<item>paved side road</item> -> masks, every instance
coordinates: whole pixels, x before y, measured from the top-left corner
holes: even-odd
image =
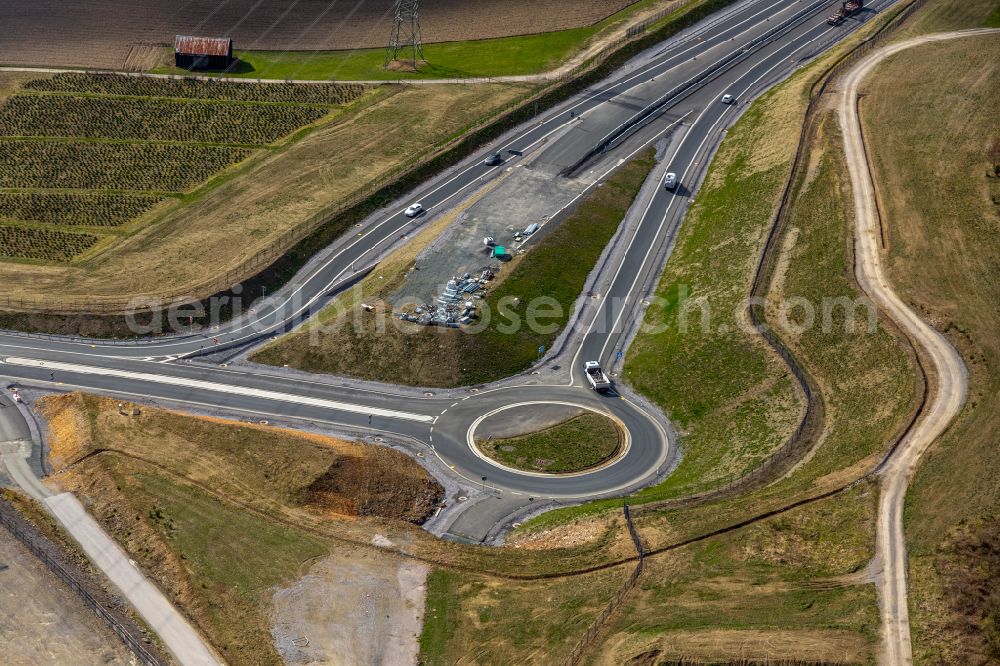
[[[66,528],[88,556],[126,596],[131,603],[157,634],[177,661],[185,666],[215,666],[221,663],[186,620],[156,587],[134,566],[121,548],[106,534],[71,493],[64,493],[43,499],[44,503],[62,525]]]
[[[854,193],[856,215],[855,238],[857,262],[856,273],[860,286],[879,308],[897,323],[931,365],[929,372],[934,378],[934,387],[927,406],[914,426],[880,468],[882,486],[877,526],[877,552],[883,567],[879,588],[883,644],[881,662],[892,666],[912,664],[912,655],[907,596],[907,558],[902,516],[907,486],[924,452],[961,411],[967,395],[968,375],[961,357],[945,337],[922,320],[895,293],[885,276],[880,247],[880,231],[873,186],[857,110],[859,88],[868,74],[880,63],[891,55],[924,43],[1000,32],[996,30],[970,30],[921,36],[884,47],[863,60],[847,74],[838,105],[839,120],[844,133],[845,151]]]

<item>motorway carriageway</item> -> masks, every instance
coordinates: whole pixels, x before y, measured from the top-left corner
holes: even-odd
[[[605,399],[581,386],[578,369],[583,360],[609,360],[620,350],[666,258],[687,207],[724,132],[752,98],[892,3],[882,0],[837,28],[824,23],[831,2],[752,0],[702,23],[662,48],[636,58],[611,79],[574,98],[422,188],[390,214],[373,217],[359,233],[344,236],[321,262],[311,265],[267,301],[257,303],[253,315],[233,321],[217,331],[125,344],[0,332],[0,374],[34,385],[53,385],[133,398],[148,398],[239,415],[309,422],[352,432],[390,432],[418,440],[461,477],[476,485],[483,475],[499,488],[535,496],[577,499],[625,493],[653,481],[670,463],[670,442],[658,419],[626,399]],[[794,18],[797,22],[773,42],[763,43],[691,94],[664,109],[665,113],[583,168],[603,168],[657,140],[666,127],[684,118],[684,135],[672,144],[672,155],[654,172],[675,171],[681,183],[674,192],[658,187],[626,243],[623,260],[607,267],[610,289],[581,313],[570,375],[565,385],[461,389],[440,395],[423,395],[410,389],[373,389],[340,377],[295,378],[266,367],[223,368],[182,358],[266,339],[313,314],[361,266],[372,263],[415,223],[400,212],[409,201],[420,200],[431,214],[442,213],[499,171],[481,163],[486,154],[497,150],[538,151],[534,163],[555,173],[577,163],[599,140],[683,82],[696,78],[732,53]],[[606,411],[619,419],[632,435],[628,454],[604,468],[580,475],[540,478],[499,467],[473,454],[468,444],[470,427],[481,414],[527,401],[564,401]],[[739,103],[728,107],[718,102],[723,93],[735,94]]]

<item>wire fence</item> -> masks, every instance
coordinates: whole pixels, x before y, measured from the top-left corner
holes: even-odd
[[[625,503],[623,510],[625,521],[638,555],[637,565],[621,588],[593,621],[579,641],[565,662],[565,666],[575,666],[580,663],[584,653],[594,642],[601,629],[610,617],[618,608],[636,584],[644,568],[645,551],[639,535],[633,522],[629,505]]]
[[[140,662],[148,666],[166,666],[166,662],[151,651],[137,628],[131,626],[98,599],[80,575],[72,571],[72,566],[64,562],[58,555],[57,547],[41,535],[5,500],[0,499],[0,524],[42,562],[46,567],[69,587],[123,642],[135,655]]]
[[[138,295],[151,305],[137,308],[134,296],[22,297],[8,294],[0,298],[0,309],[10,312],[40,312],[66,314],[111,315],[158,310],[173,305],[192,304],[216,294],[224,293],[271,268],[299,246],[328,227],[335,228],[338,218],[359,210],[367,214],[388,203],[474,152],[478,148],[519,124],[528,121],[605,77],[634,56],[689,27],[738,0],[705,0],[701,3],[686,3],[690,8],[673,20],[648,30],[678,7],[658,13],[659,19],[646,21],[646,30],[633,34],[626,33],[608,44],[579,68],[564,73],[538,88],[510,101],[486,119],[471,124],[447,140],[429,148],[425,153],[393,168],[371,181],[335,207],[318,212],[306,221],[284,232],[264,247],[243,259],[234,267],[203,280]]]

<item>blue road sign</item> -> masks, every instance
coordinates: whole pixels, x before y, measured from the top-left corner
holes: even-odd
[[[623,358],[623,351],[619,350],[617,353],[617,358],[618,360],[622,360]]]

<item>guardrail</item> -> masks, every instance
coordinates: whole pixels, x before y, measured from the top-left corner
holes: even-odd
[[[776,479],[800,459],[807,441],[806,436],[822,420],[823,408],[822,399],[812,380],[780,339],[767,325],[762,305],[750,305],[748,309],[751,322],[769,345],[784,360],[808,399],[806,413],[794,432],[779,449],[748,473],[714,489],[682,498],[653,502],[635,507],[639,511],[655,510],[668,507],[674,508],[730,496]],[[810,90],[810,99],[803,120],[803,128],[783,192],[756,269],[748,301],[752,304],[760,303],[769,285],[768,281],[777,259],[777,242],[788,216],[795,183],[805,162],[817,110],[832,81],[888,38],[918,9],[928,0],[913,0],[876,31],[831,65],[817,77]]]
[[[712,65],[703,72],[673,88],[606,135],[590,150],[575,163],[563,171],[564,175],[574,174],[591,159],[623,141],[636,130],[660,116],[667,107],[685,98],[713,79],[750,55],[759,47],[766,45],[806,20],[828,5],[827,0],[819,0],[785,21],[746,43],[738,50],[731,53]]]
[[[69,587],[123,642],[142,664],[149,666],[166,666],[167,662],[154,654],[144,643],[143,639],[137,636],[138,631],[128,626],[95,597],[79,577],[70,571],[69,567],[52,554],[56,550],[56,546],[36,532],[17,512],[6,500],[0,499],[0,524],[42,562],[46,567]]]
[[[611,43],[579,69],[567,73],[541,89],[532,91],[502,107],[490,119],[470,125],[457,136],[430,148],[422,164],[414,164],[412,160],[387,172],[333,208],[316,214],[310,220],[291,229],[225,273],[195,284],[139,295],[152,301],[161,301],[165,304],[189,304],[222,293],[271,269],[338,219],[370,204],[373,210],[401,196],[405,190],[418,185],[431,174],[456,163],[490,141],[518,124],[523,123],[606,77],[632,57],[704,19],[712,13],[735,3],[738,0],[703,0],[690,6],[674,7],[660,19],[673,12],[678,12],[677,19],[652,31],[630,36],[626,34]],[[7,312],[77,314],[115,316],[130,310],[132,299],[110,297],[48,298],[15,298],[8,295],[0,301],[0,309],[5,308]]]
[[[593,621],[579,641],[565,662],[565,666],[575,666],[580,663],[584,653],[594,642],[600,630],[634,587],[644,568],[645,551],[639,535],[634,525],[629,506],[626,502],[623,507],[624,518],[638,555],[637,565],[622,587]]]

